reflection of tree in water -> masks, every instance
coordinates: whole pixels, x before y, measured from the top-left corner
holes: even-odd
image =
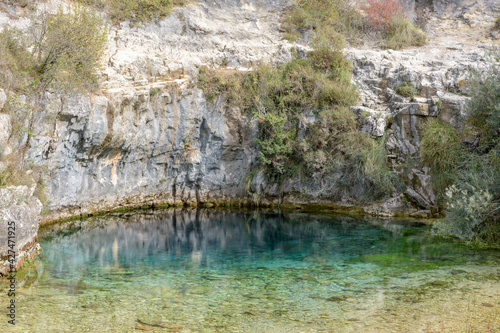
[[[137,265],[196,265],[209,266],[224,265],[224,260],[235,260],[242,264],[265,258],[270,259],[276,258],[298,260],[312,259],[326,254],[343,256],[349,253],[359,255],[373,243],[391,234],[383,230],[366,224],[356,223],[355,219],[311,216],[304,214],[285,215],[280,213],[252,211],[182,210],[167,210],[167,211],[106,216],[54,226],[43,231],[42,237],[53,236],[50,240],[44,242],[44,254],[51,263],[57,262],[59,267],[52,267],[57,271],[72,271],[81,269],[90,264],[96,264],[101,267]]]

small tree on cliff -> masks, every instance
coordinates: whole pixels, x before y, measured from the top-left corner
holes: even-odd
[[[24,89],[29,98],[28,105],[12,104],[12,111],[16,114],[15,121],[22,121],[22,132],[26,133],[24,147],[29,148],[36,124],[43,116],[45,109],[43,101],[47,92],[60,93],[64,94],[74,92],[88,92],[97,88],[97,68],[107,46],[107,34],[103,20],[95,13],[81,7],[73,7],[66,10],[59,8],[54,14],[45,10],[32,16],[29,30],[31,45],[31,55],[30,68],[26,69],[31,77]]]

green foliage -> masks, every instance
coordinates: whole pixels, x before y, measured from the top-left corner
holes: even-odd
[[[367,200],[378,199],[390,195],[396,184],[396,176],[388,169],[386,161],[386,152],[384,146],[384,138],[375,140],[365,134],[358,131],[356,118],[353,113],[346,108],[341,107],[322,111],[319,115],[320,121],[310,127],[310,136],[301,140],[298,146],[299,155],[303,161],[306,173],[324,184],[319,192],[336,193],[339,199],[344,195],[353,195],[360,200]]]
[[[0,33],[0,83],[6,90],[26,94],[30,97],[46,92],[47,88],[68,91],[83,91],[90,90],[96,87],[97,81],[95,74],[102,56],[107,46],[107,35],[103,20],[96,14],[91,11],[76,7],[65,13],[61,8],[54,15],[44,11],[32,16],[28,30],[29,36],[16,29],[3,29]]]
[[[205,67],[200,68],[198,80],[198,87],[204,90],[205,95],[211,102],[217,95],[223,95],[233,105],[259,112],[270,107],[282,109],[284,108],[296,111],[303,108],[322,108],[334,105],[353,105],[357,99],[357,93],[350,81],[350,64],[345,60],[340,52],[331,52],[313,51],[304,59],[296,59],[284,64],[280,65],[275,69],[268,65],[260,65],[254,71],[246,72],[240,72],[229,69],[220,69],[216,70]]]
[[[455,171],[454,171],[461,159],[462,151],[461,145],[456,130],[452,126],[440,122],[434,119],[430,119],[425,126],[422,137],[421,146],[421,158],[424,165],[429,166],[432,177],[434,191],[442,194],[447,187],[455,180]]]
[[[396,93],[402,96],[412,98],[417,94],[417,90],[415,86],[410,84],[407,82],[404,83],[396,88]]]
[[[300,38],[307,31],[313,31],[316,33],[324,31],[335,32],[347,37],[351,42],[355,42],[358,34],[364,30],[366,26],[365,20],[361,14],[348,2],[344,0],[296,0],[287,16],[284,19],[282,26],[285,30],[285,36],[292,42]]]
[[[464,131],[464,135],[469,135],[464,140],[467,144],[467,149],[464,154],[462,163],[450,171],[455,174],[455,183],[446,190],[446,217],[435,224],[435,231],[440,234],[459,238],[465,241],[478,243],[499,244],[500,240],[500,121],[500,86],[499,55],[498,50],[490,56],[488,68],[483,72],[473,71],[468,85],[471,98],[467,106],[468,115],[467,126],[471,126],[470,131]]]
[[[388,27],[387,27],[385,39],[387,47],[393,49],[400,49],[406,47],[417,46],[421,46],[425,45],[427,41],[427,37],[423,31],[417,27],[404,16],[395,16],[391,21]]]
[[[289,122],[286,114],[281,115],[272,113],[264,113],[258,116],[258,120],[260,124],[259,129],[259,137],[256,141],[260,148],[259,153],[261,164],[266,167],[279,177],[285,176],[289,176],[291,172],[289,161],[292,155],[297,132],[295,127]]]
[[[43,91],[49,88],[68,91],[88,91],[97,87],[97,80],[95,72],[99,66],[99,62],[107,46],[107,34],[104,22],[95,12],[79,7],[74,7],[65,13],[61,7],[55,14],[43,12],[33,17],[30,31],[33,37],[33,54],[36,60],[35,68],[37,75],[33,83],[36,90]]]
[[[358,12],[344,0],[300,0],[295,2],[292,9],[283,24],[289,38],[301,38],[306,31],[310,32],[308,41],[313,49],[303,58],[293,60],[275,67],[263,63],[250,72],[240,72],[226,68],[212,69],[205,67],[200,68],[198,83],[209,102],[222,95],[231,105],[240,107],[253,115],[259,121],[259,134],[256,141],[259,148],[260,162],[270,181],[280,182],[300,173],[321,183],[321,189],[314,189],[318,195],[341,196],[346,191],[366,200],[366,195],[377,197],[388,195],[394,189],[394,176],[386,167],[386,158],[383,140],[374,140],[359,131],[355,116],[347,107],[356,103],[358,96],[356,89],[351,82],[351,65],[343,56],[344,36],[351,38],[363,27],[364,21]],[[308,134],[299,138],[299,127],[304,125],[302,113],[307,110],[318,111],[318,123],[308,126]]]
[[[500,239],[500,235],[498,191],[500,182],[500,163],[494,159],[500,157],[498,149],[495,153],[489,156],[474,157],[474,161],[469,161],[467,167],[459,171],[457,175],[457,180],[455,184],[446,189],[446,195],[447,202],[446,207],[447,216],[435,224],[435,231],[442,235],[457,237],[462,240],[472,242],[486,242],[492,244],[497,243]]]
[[[115,23],[127,20],[138,23],[146,23],[158,20],[169,15],[173,7],[178,6],[183,6],[187,4],[187,0],[76,0],[83,4],[92,6],[104,11],[107,11],[112,19]]]
[[[491,64],[488,68],[482,71],[475,70],[471,72],[471,76],[467,83],[470,99],[467,106],[468,110],[468,122],[475,128],[480,135],[482,143],[487,146],[493,146],[497,144],[500,133],[500,52],[498,48],[490,56],[489,60]]]

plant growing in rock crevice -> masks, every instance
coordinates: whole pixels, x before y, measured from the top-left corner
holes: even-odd
[[[268,173],[271,179],[282,180],[292,174],[297,163],[295,155],[295,141],[300,113],[306,109],[322,109],[337,105],[347,106],[354,104],[357,98],[357,93],[350,81],[350,66],[340,51],[329,52],[320,48],[309,53],[307,58],[296,59],[276,67],[262,64],[256,67],[254,71],[246,72],[229,71],[225,69],[217,70],[201,67],[197,85],[203,89],[208,99],[212,99],[218,95],[222,95],[233,105],[238,106],[250,113],[259,120],[259,137],[256,142],[260,148],[261,162],[268,167]]]
[[[407,82],[406,82],[403,84],[398,86],[395,91],[398,94],[405,97],[412,98],[417,94],[417,90],[415,86],[410,84]]]
[[[454,169],[461,159],[462,151],[461,144],[455,129],[451,126],[440,122],[434,119],[430,119],[425,126],[422,136],[421,147],[421,159],[424,164],[430,167],[432,178],[433,187],[435,192],[442,194],[447,187],[452,184],[455,178]]]
[[[256,141],[259,147],[260,161],[271,181],[281,182],[302,172],[309,177],[323,184],[321,189],[314,190],[319,195],[332,196],[335,189],[337,197],[351,190],[360,199],[365,199],[388,195],[393,188],[394,178],[386,166],[385,151],[383,147],[383,138],[378,144],[367,135],[359,132],[355,115],[346,108],[355,103],[357,96],[355,88],[351,85],[349,65],[340,52],[328,52],[320,46],[318,49],[311,52],[303,59],[295,59],[274,69],[270,66],[261,65],[253,71],[243,73],[235,71],[209,69],[205,67],[201,68],[198,83],[208,98],[213,98],[219,94],[225,96],[229,103],[242,108],[253,115],[259,123],[259,135]],[[298,129],[302,119],[301,113],[307,109],[318,110],[318,122],[310,127],[308,136],[298,139]]]

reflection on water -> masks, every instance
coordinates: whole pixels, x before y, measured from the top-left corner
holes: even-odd
[[[498,252],[475,251],[428,236],[428,228],[420,224],[390,220],[364,220],[347,217],[331,217],[252,211],[169,210],[156,212],[115,215],[56,225],[41,230],[40,234],[43,251],[42,261],[38,263],[38,278],[31,286],[20,289],[18,326],[7,328],[12,331],[126,331],[145,330],[179,332],[218,331],[233,332],[350,331],[416,331],[437,328],[441,324],[454,325],[453,329],[498,327],[500,290],[500,257]],[[479,308],[479,322],[456,319],[461,306],[471,313]],[[475,288],[481,292],[469,293]]]
[[[298,216],[293,220],[279,214],[243,213],[228,212],[204,213],[197,211],[167,212],[159,214],[140,214],[74,222],[68,226],[56,226],[51,230],[42,231],[42,237],[50,235],[65,235],[52,237],[50,241],[42,242],[44,249],[44,256],[53,273],[66,277],[77,274],[83,269],[100,271],[105,267],[127,267],[132,269],[143,266],[160,266],[181,269],[188,266],[195,266],[210,269],[229,270],[257,264],[276,266],[290,264],[294,266],[308,259],[329,260],[340,261],[367,253],[372,253],[382,240],[392,239],[392,232],[366,224],[362,224],[351,218],[333,218]]]

